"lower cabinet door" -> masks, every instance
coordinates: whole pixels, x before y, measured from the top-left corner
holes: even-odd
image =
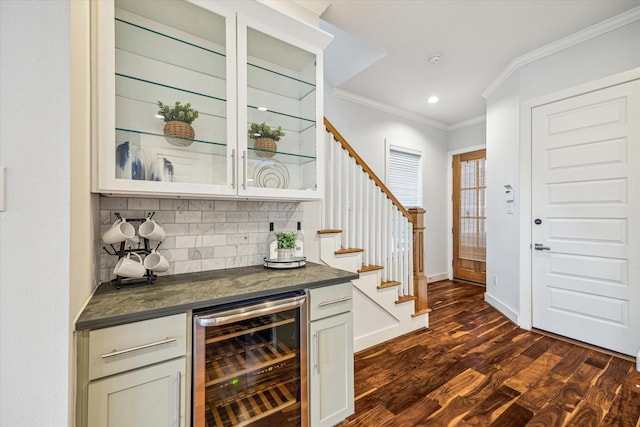
[[[342,314],[315,321],[310,323],[311,350],[310,359],[310,374],[309,378],[310,386],[309,402],[310,410],[310,427],[334,426],[349,416],[354,413],[354,367],[353,344],[353,320],[351,311]]]
[[[138,369],[103,379],[94,381],[89,384],[88,419],[88,427],[123,427],[127,426],[136,427],[185,427],[185,357]]]

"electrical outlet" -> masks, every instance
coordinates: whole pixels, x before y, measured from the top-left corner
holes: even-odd
[[[493,285],[496,286],[498,285],[498,278],[497,274],[494,274],[493,277]]]

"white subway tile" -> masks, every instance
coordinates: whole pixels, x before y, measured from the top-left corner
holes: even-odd
[[[194,272],[198,272],[202,271],[202,264],[201,260],[191,260],[189,261],[180,261],[174,263],[174,270],[175,274],[178,274]]]
[[[200,235],[218,233],[217,229],[217,225],[225,225],[224,223],[216,224],[210,223],[212,224],[199,223],[195,223],[197,224],[191,223],[193,224],[189,224],[189,234],[196,235]]]
[[[212,200],[190,200],[189,203],[189,210],[211,211],[215,209],[215,206],[216,202]]]
[[[189,224],[202,222],[202,211],[175,211],[175,219],[176,223],[189,223]]]
[[[230,211],[235,212],[238,210],[238,206],[236,201],[216,201],[215,204],[215,210],[218,211]]]
[[[220,246],[214,248],[214,255],[216,258],[225,257],[232,257],[237,255],[237,250],[236,246]]]
[[[210,235],[203,235],[202,238],[202,246],[204,247],[215,246],[223,246],[227,244],[227,235],[221,235],[214,234]]]
[[[202,213],[202,222],[207,223],[212,223],[225,222],[227,218],[227,213],[223,211],[205,211],[203,212]]]
[[[202,271],[204,271],[224,269],[226,266],[225,258],[211,258],[207,259],[203,259],[202,262]]]
[[[175,236],[175,248],[187,248],[202,247],[202,235],[189,235],[187,236]]]

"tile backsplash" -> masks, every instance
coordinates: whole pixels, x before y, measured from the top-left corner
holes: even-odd
[[[252,265],[262,264],[266,251],[266,238],[269,231],[269,223],[273,221],[276,231],[295,231],[297,221],[303,221],[303,204],[298,202],[196,200],[182,199],[164,199],[121,197],[100,197],[100,236],[98,237],[100,258],[99,280],[103,282],[114,279],[113,268],[118,260],[117,256],[109,255],[102,249],[103,243],[99,237],[117,220],[116,212],[125,218],[145,218],[154,211],[153,218],[163,225],[167,235],[157,250],[163,253],[170,263],[170,269],[161,275],[194,272]],[[138,223],[133,223],[137,230]]]

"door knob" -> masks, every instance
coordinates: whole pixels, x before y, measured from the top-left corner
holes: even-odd
[[[544,244],[537,243],[534,244],[534,249],[537,250],[549,250],[552,248],[545,246],[542,245]]]

